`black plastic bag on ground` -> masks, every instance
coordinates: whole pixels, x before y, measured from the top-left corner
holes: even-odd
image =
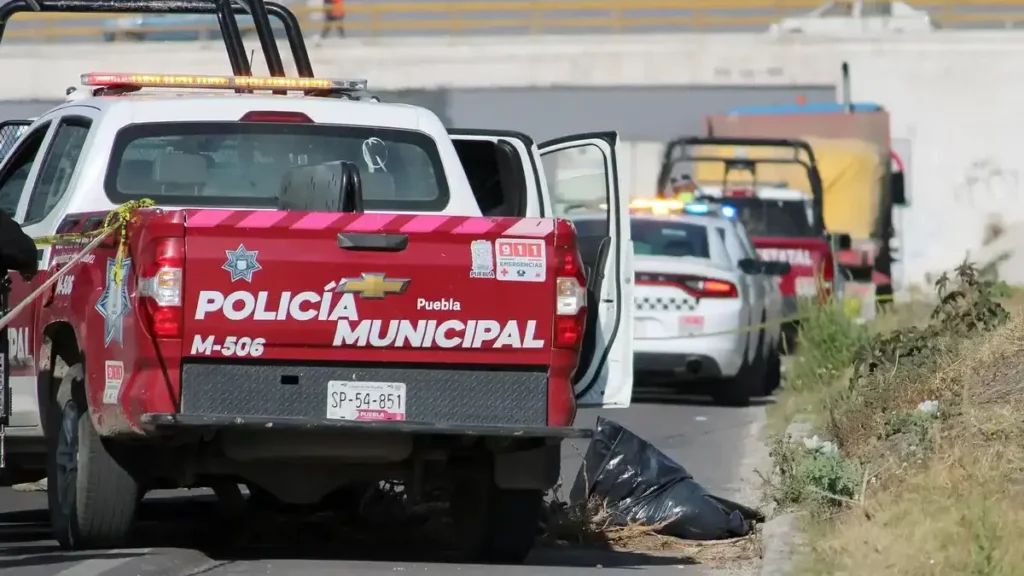
[[[657,531],[663,535],[692,540],[713,540],[747,536],[755,523],[765,520],[759,511],[710,494],[681,466],[651,444],[612,420],[599,417],[595,433],[570,493],[570,501],[576,505],[593,497],[604,503],[615,525],[639,524],[649,526],[664,525]]]

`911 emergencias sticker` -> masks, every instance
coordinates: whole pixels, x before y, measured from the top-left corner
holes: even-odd
[[[103,404],[117,404],[124,378],[124,364],[120,361],[108,361],[105,362],[105,382],[103,398]]]
[[[497,279],[501,281],[534,282],[543,282],[546,278],[546,263],[545,244],[543,240],[531,239],[497,239],[495,244]]]

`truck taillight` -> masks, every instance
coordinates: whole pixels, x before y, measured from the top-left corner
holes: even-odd
[[[578,249],[556,249],[558,260],[558,275],[556,279],[556,309],[554,343],[555,347],[570,348],[577,348],[581,345],[585,326],[586,314],[586,278]]]
[[[183,272],[185,249],[183,238],[158,238],[149,244],[140,266],[139,295],[144,305],[149,329],[153,336],[159,338],[181,338],[183,331],[183,311],[182,304],[183,282]]]
[[[831,298],[833,294],[839,295],[835,285],[835,260],[830,249],[824,255],[820,264],[820,276],[821,280],[818,293],[820,303],[824,304]]]
[[[573,385],[573,378],[579,365],[586,327],[587,305],[586,289],[587,283],[586,273],[578,248],[575,226],[569,220],[555,219],[555,243],[553,254],[555,261],[555,311],[552,334],[551,361],[549,370],[547,419],[549,426],[568,426],[572,424],[576,411],[576,396]]]

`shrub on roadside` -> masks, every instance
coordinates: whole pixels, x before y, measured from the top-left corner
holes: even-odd
[[[856,463],[846,459],[836,450],[807,446],[807,443],[794,442],[792,438],[777,437],[772,440],[770,455],[774,465],[774,471],[771,479],[767,479],[766,497],[779,509],[786,510],[798,507],[805,507],[824,515],[833,512],[845,502],[857,498],[861,474],[859,467]]]
[[[930,450],[937,420],[935,412],[919,409],[923,399],[955,410],[958,403],[954,397],[958,388],[955,378],[939,379],[930,377],[939,366],[957,354],[964,342],[1005,324],[1008,314],[998,301],[999,287],[995,281],[981,277],[973,266],[965,263],[957,269],[955,283],[944,275],[935,284],[938,300],[925,327],[908,326],[879,334],[850,320],[837,305],[807,307],[800,329],[801,349],[787,376],[787,389],[796,394],[818,389],[828,389],[814,409],[827,415],[823,431],[836,442],[835,452],[808,451],[791,439],[773,439],[771,452],[774,468],[767,490],[770,499],[780,508],[809,505],[813,511],[829,513],[848,500],[857,500],[868,462],[908,460]],[[943,416],[953,412],[946,407]]]
[[[1024,321],[1011,318],[1001,301],[1007,297],[1007,287],[965,263],[958,268],[953,280],[944,276],[934,285],[938,300],[927,323],[873,334],[830,384],[827,395],[812,397],[817,414],[827,416],[818,431],[832,438],[841,457],[828,463],[798,444],[776,440],[772,452],[775,468],[773,497],[776,501],[827,514],[816,523],[805,570],[808,574],[839,573],[870,576],[885,573],[916,575],[947,574],[1006,575],[1024,573],[1024,551],[1009,544],[1024,538],[1024,433]],[[809,497],[830,484],[835,503],[823,505]],[[857,513],[836,514],[836,508],[846,506]],[[813,461],[818,468],[817,475],[808,471]]]
[[[1000,302],[997,282],[980,277],[976,268],[966,263],[957,268],[955,281],[944,275],[934,283],[938,301],[931,314],[929,323],[922,327],[912,326],[873,336],[868,346],[861,347],[854,359],[852,378],[827,399],[828,426],[827,431],[850,456],[858,458],[871,457],[879,448],[877,443],[888,438],[884,431],[899,423],[893,420],[919,417],[899,415],[911,412],[923,400],[937,401],[946,416],[955,415],[961,404],[962,383],[957,377],[935,378],[936,370],[955,361],[962,349],[976,338],[989,333],[1006,323],[1009,315]],[[927,435],[921,425],[928,424],[929,420],[918,420],[918,435]],[[915,450],[921,446],[912,444]]]
[[[844,312],[840,304],[833,303],[823,306],[814,301],[807,300],[800,303],[800,324],[798,330],[799,351],[791,367],[787,372],[787,387],[799,391],[806,388],[826,386],[832,382],[845,370],[850,367],[857,356],[870,341],[870,334],[865,328],[851,320]]]

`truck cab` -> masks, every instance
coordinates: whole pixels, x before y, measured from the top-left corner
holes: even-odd
[[[585,134],[536,145],[524,137],[476,136],[446,130],[434,114],[418,107],[328,96],[366,90],[363,81],[265,78],[86,74],[66,103],[33,120],[0,163],[0,197],[14,197],[14,217],[39,243],[40,273],[30,281],[14,278],[11,302],[32,301],[9,321],[13,409],[7,434],[45,438],[55,535],[64,547],[116,546],[130,533],[137,496],[152,488],[207,486],[228,492],[236,479],[276,502],[315,504],[356,484],[387,479],[440,485],[469,504],[479,537],[470,555],[508,561],[522,560],[532,544],[542,493],[558,480],[560,440],[588,433],[571,427],[578,407],[628,407],[632,390],[632,305],[627,199],[619,194],[614,133]],[[584,151],[600,175],[592,204],[608,222],[602,250],[583,260],[573,226],[552,208],[560,179],[558,160]],[[319,93],[292,98],[269,93],[284,88]],[[99,491],[96,499],[76,500],[83,491]],[[493,144],[489,155],[472,141]]]

